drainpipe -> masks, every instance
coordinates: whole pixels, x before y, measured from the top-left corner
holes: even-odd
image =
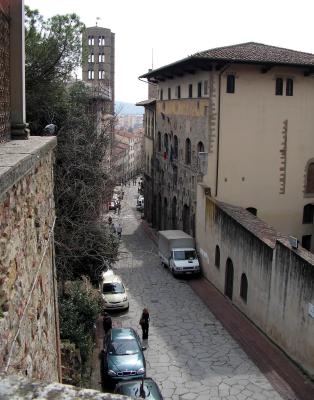
[[[218,181],[219,161],[219,156],[220,135],[220,119],[221,111],[220,113],[221,107],[221,78],[222,74],[233,64],[228,64],[220,71],[219,72],[219,79],[218,98],[218,113],[217,132],[217,148],[216,167],[216,171],[215,190],[215,197],[217,197],[218,193]]]

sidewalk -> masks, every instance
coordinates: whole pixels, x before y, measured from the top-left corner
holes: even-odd
[[[296,367],[294,363],[242,314],[236,307],[208,281],[204,278],[190,280],[189,284],[233,338],[241,347],[260,370],[267,378],[274,388],[285,400],[314,400],[314,383]],[[147,222],[143,219],[142,227],[148,236],[157,246],[157,232],[149,226]]]

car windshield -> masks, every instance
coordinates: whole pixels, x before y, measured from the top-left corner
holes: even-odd
[[[179,260],[177,261],[184,260],[192,260],[196,259],[196,252],[193,250],[190,250],[186,251],[174,251],[174,260]]]
[[[117,282],[115,283],[104,283],[103,286],[103,292],[104,294],[113,293],[125,293],[125,290],[122,284],[122,283]]]
[[[135,354],[139,353],[139,347],[137,341],[134,339],[116,339],[110,343],[109,348],[108,350],[109,354],[118,355],[128,355]]]

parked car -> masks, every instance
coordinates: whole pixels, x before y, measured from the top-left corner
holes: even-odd
[[[124,285],[120,277],[114,274],[112,270],[108,270],[102,274],[99,286],[100,291],[102,295],[104,311],[117,310],[124,310],[129,308],[129,303],[126,290]]]
[[[146,362],[143,352],[146,348],[142,347],[140,339],[135,330],[131,328],[112,328],[107,334],[104,339],[104,344],[101,356],[101,374],[103,386],[110,385],[110,386],[114,385],[119,381],[127,381],[133,379],[140,379],[145,377],[146,373]]]
[[[158,386],[155,381],[151,378],[146,378],[142,379],[139,379],[126,382],[121,382],[117,384],[115,389],[115,393],[125,395],[134,398],[144,398],[150,400],[163,400],[163,397]]]
[[[136,207],[137,210],[139,211],[143,211],[144,209],[144,198],[141,194],[140,196],[138,196]]]
[[[110,201],[108,206],[109,210],[115,210],[116,208],[116,202],[114,201]]]

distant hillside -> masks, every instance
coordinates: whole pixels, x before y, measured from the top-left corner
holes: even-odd
[[[144,107],[136,106],[135,105],[135,104],[123,102],[118,101],[118,102],[115,103],[115,112],[120,115],[129,115],[140,114],[144,114]]]

